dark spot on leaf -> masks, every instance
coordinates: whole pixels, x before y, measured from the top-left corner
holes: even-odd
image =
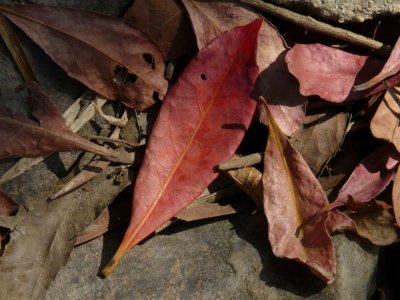
[[[132,73],[128,73],[127,76],[127,81],[129,84],[133,84],[135,83],[137,79],[137,75]]]
[[[148,53],[145,53],[142,55],[145,61],[150,65],[151,65],[151,67],[154,71],[155,67],[155,61],[152,55]]]
[[[200,77],[201,77],[201,79],[205,81],[206,80],[206,76],[203,72]]]

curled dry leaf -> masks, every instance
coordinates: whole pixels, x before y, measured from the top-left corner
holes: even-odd
[[[360,91],[360,90],[364,90],[372,87],[380,83],[384,80],[390,76],[394,75],[400,71],[400,39],[399,37],[388,59],[379,74],[378,74],[366,82],[357,86],[354,87],[354,89]]]
[[[400,107],[398,102],[394,98],[391,92],[388,91],[385,94],[383,99],[379,105],[371,121],[370,126],[371,131],[373,135],[377,138],[382,139],[391,143],[396,147],[397,151],[400,151],[400,129],[399,125]],[[392,92],[400,94],[400,88],[393,88]]]
[[[376,245],[382,246],[389,245],[398,241],[400,237],[398,231],[395,227],[395,219],[393,215],[389,210],[391,207],[384,202],[380,201],[373,201],[370,205],[361,208],[356,211],[349,214],[349,216],[355,224],[354,232],[360,236],[368,240]]]
[[[0,190],[0,215],[7,216],[15,215],[17,213],[18,209],[18,205],[4,192]]]
[[[307,116],[302,128],[294,134],[290,140],[292,145],[303,157],[314,174],[319,173],[324,164],[333,156],[342,142],[346,131],[349,115],[345,113],[336,113],[334,110],[329,112]]]
[[[255,98],[261,95],[269,100],[269,108],[279,126],[287,135],[291,135],[298,129],[304,118],[305,110],[305,106],[307,98],[300,95],[298,91],[298,86],[295,79],[290,74],[284,61],[283,54],[286,50],[285,42],[274,26],[264,20],[258,39],[257,63],[260,69],[260,75],[257,79],[255,93]],[[189,14],[195,32],[198,49],[202,49],[211,41],[223,32],[248,23],[260,17],[261,16],[249,10],[232,3],[214,2],[204,2],[189,0],[182,0]],[[266,124],[265,114],[262,114],[261,121]],[[263,110],[263,106],[259,107]]]
[[[234,154],[246,131],[252,118],[257,103],[249,98],[258,72],[255,57],[258,33],[262,23],[260,19],[245,26],[236,28],[222,34],[199,53],[189,64],[176,83],[170,90],[162,106],[152,132],[142,165],[135,184],[131,222],[119,248],[111,261],[102,272],[105,276],[109,275],[126,252],[191,203],[219,174],[213,169],[219,163],[228,159]]]
[[[53,152],[74,150],[78,150],[92,152],[116,161],[122,161],[129,162],[131,158],[121,156],[119,152],[109,149],[104,148],[85,139],[74,133],[65,125],[65,121],[55,105],[46,93],[34,83],[25,84],[29,91],[29,95],[27,99],[28,104],[31,108],[31,112],[35,120],[32,120],[19,115],[11,116],[0,108],[0,146],[0,158],[4,158],[26,156],[37,156]]]
[[[128,23],[120,19],[92,12],[57,7],[32,5],[6,6],[1,4],[0,10],[4,15],[20,28],[33,40],[58,64],[73,78],[78,80],[103,96],[110,99],[119,99],[127,106],[138,109],[144,109],[153,104],[155,96],[163,97],[167,88],[167,82],[164,78],[164,65],[161,53],[148,38]]]
[[[307,45],[301,44],[297,44],[287,53],[285,59],[288,65],[289,70],[298,80],[300,84],[300,93],[305,96],[316,95],[328,101],[339,103],[348,100],[360,99],[366,96],[373,95],[385,89],[382,84],[371,90],[363,92],[356,92],[352,90],[353,85],[357,84],[364,81],[377,73],[383,64],[380,60],[370,57],[353,54],[331,47],[319,44],[313,44]],[[390,81],[391,86],[400,81],[400,76]]]
[[[184,54],[193,48],[194,40],[194,34],[189,24],[189,20],[179,0],[135,0],[132,6],[128,9],[124,15],[124,19],[147,34],[154,43],[156,44],[163,54],[164,60],[170,61]]]
[[[313,222],[306,222],[311,218],[323,207],[329,203],[325,194],[317,180],[299,152],[292,147],[286,137],[276,124],[271,114],[268,111],[269,129],[269,135],[264,158],[264,173],[263,177],[264,195],[264,209],[268,222],[268,234],[274,255],[297,260],[308,266],[311,270],[328,283],[332,283],[335,275],[336,269],[335,251],[325,225],[328,214],[322,215]]]
[[[262,178],[262,174],[259,170],[254,167],[245,167],[243,168],[223,171],[228,177],[232,179],[234,183],[240,187],[256,204],[260,209],[263,205],[263,191]]]

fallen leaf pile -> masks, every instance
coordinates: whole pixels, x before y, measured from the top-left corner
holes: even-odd
[[[388,245],[399,241],[400,211],[400,176],[398,172],[400,144],[400,38],[387,59],[367,51],[339,49],[332,44],[299,43],[288,35],[288,40],[261,14],[237,3],[187,0],[136,0],[121,18],[80,10],[39,5],[0,5],[0,13],[23,31],[71,77],[85,85],[89,90],[91,103],[83,111],[78,100],[63,115],[43,88],[31,79],[34,75],[24,76],[26,83],[15,83],[28,91],[26,115],[15,114],[0,105],[0,159],[23,157],[13,168],[0,176],[1,189],[7,192],[7,181],[39,163],[44,157],[32,158],[62,151],[86,151],[72,173],[29,203],[30,207],[20,206],[0,189],[0,271],[2,275],[0,290],[14,298],[39,298],[67,259],[76,239],[81,243],[102,234],[114,225],[108,224],[108,211],[103,212],[98,221],[81,233],[129,183],[125,174],[134,171],[132,211],[129,224],[119,249],[101,274],[108,277],[126,252],[152,234],[178,219],[187,221],[236,213],[232,206],[221,207],[217,202],[220,194],[230,195],[241,189],[254,201],[253,209],[264,214],[268,222],[268,238],[274,255],[295,260],[303,264],[328,284],[334,282],[336,271],[335,249],[330,236],[334,231],[348,230],[376,245]],[[75,133],[98,112],[112,130],[93,136]],[[21,57],[19,68],[25,74],[33,74],[16,38],[10,38],[12,57]],[[249,138],[261,140],[261,147],[247,145],[248,129],[259,123],[262,129]],[[92,190],[92,198],[79,208],[80,195],[91,184],[97,185]],[[207,190],[218,177],[230,182],[215,193]],[[109,99],[116,116],[105,115],[101,109]],[[1,19],[2,36],[13,36],[12,29]],[[156,114],[155,123],[150,120],[151,110]],[[28,269],[28,279],[22,279]]]

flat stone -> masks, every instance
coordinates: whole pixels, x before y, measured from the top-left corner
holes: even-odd
[[[359,243],[350,240],[344,235],[337,235],[333,238],[337,250],[338,266],[338,274],[334,284],[327,286],[299,263],[274,257],[267,241],[266,219],[261,215],[253,216],[246,213],[225,220],[188,223],[177,223],[128,252],[116,269],[108,278],[102,279],[96,275],[114,253],[124,231],[119,230],[75,248],[66,266],[61,270],[43,298],[47,300],[68,299],[302,299],[306,297],[313,299],[366,299],[370,286],[373,286],[375,269],[377,261],[377,248],[365,249]]]
[[[272,2],[276,4],[290,8],[294,10],[299,10],[317,17],[319,17],[340,22],[360,22],[381,16],[398,16],[400,13],[400,0],[354,0],[350,1],[346,0],[272,0],[264,2]]]

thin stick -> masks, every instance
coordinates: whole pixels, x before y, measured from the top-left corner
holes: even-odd
[[[224,163],[219,164],[218,169],[226,171],[227,170],[238,169],[255,165],[262,162],[263,158],[263,153],[261,152],[257,152],[259,153],[255,153],[245,156],[244,156],[227,161],[223,162]]]
[[[302,15],[281,7],[276,6],[259,0],[237,0],[239,3],[251,6],[261,11],[275,16],[318,33],[322,33],[347,42],[375,50],[382,54],[387,55],[389,54],[392,48],[391,46],[361,35],[354,33],[353,32],[330,25],[317,20],[311,17]]]
[[[109,142],[120,145],[126,145],[132,147],[138,147],[146,145],[144,144],[132,143],[128,141],[121,139],[108,137],[92,135],[80,135],[83,137],[87,139],[94,140]]]

